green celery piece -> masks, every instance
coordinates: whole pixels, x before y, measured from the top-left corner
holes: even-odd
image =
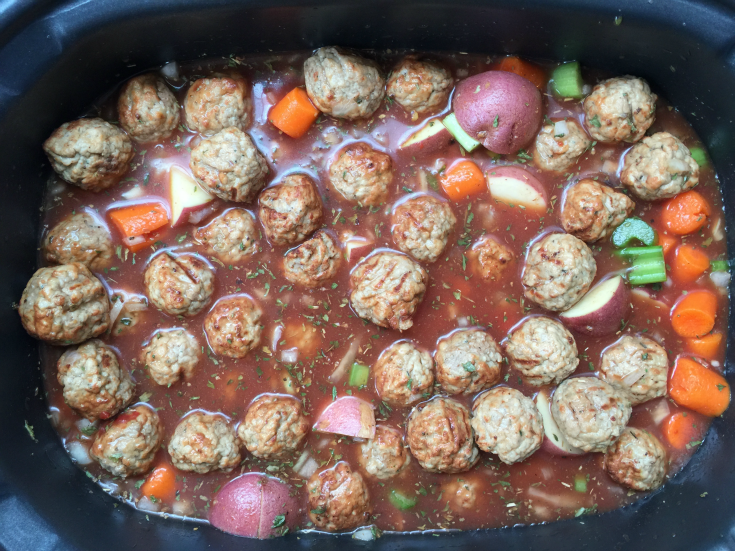
[[[579,64],[577,61],[560,65],[553,71],[551,81],[553,91],[558,97],[565,98],[573,98],[578,99],[584,96],[583,87],[583,82]]]
[[[620,248],[629,246],[632,240],[637,240],[647,246],[652,246],[656,241],[656,233],[651,226],[639,218],[631,217],[625,220],[622,224],[615,229],[611,237],[612,244],[616,247]]]
[[[454,113],[452,113],[442,120],[442,123],[457,141],[462,148],[469,152],[470,152],[477,148],[481,143],[473,138],[462,129],[458,122]]]

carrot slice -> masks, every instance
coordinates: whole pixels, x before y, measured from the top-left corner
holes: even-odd
[[[126,237],[135,237],[150,233],[166,225],[170,219],[167,210],[164,205],[158,202],[150,203],[136,204],[110,211],[109,215],[112,221],[121,233]]]
[[[160,232],[155,232],[141,236],[127,237],[123,238],[123,245],[132,252],[137,252],[153,244],[159,240]]]
[[[677,404],[686,407],[704,415],[712,417],[721,415],[728,407],[730,400],[730,387],[724,377],[692,359],[687,357],[680,357],[677,361],[669,381],[669,394]]]
[[[176,490],[176,477],[174,469],[169,465],[164,463],[155,468],[148,476],[141,488],[141,495],[151,498],[151,496],[158,500],[170,502],[175,498]]]
[[[663,251],[664,257],[677,245],[678,239],[672,236],[657,232],[657,245],[661,246]]]
[[[670,416],[662,426],[663,434],[670,445],[675,448],[681,450],[687,449],[687,445],[694,441],[698,440],[699,432],[696,426],[696,420],[693,416],[682,412],[678,412]]]
[[[671,312],[671,321],[674,332],[683,337],[700,337],[709,333],[714,327],[717,305],[717,298],[712,292],[704,290],[691,291],[684,296],[676,303]]]
[[[723,336],[721,333],[711,333],[698,338],[691,338],[686,340],[686,349],[690,352],[709,360],[713,359],[719,351]]]
[[[296,87],[292,90],[283,98],[269,111],[268,116],[269,121],[280,130],[291,137],[298,138],[305,134],[317,118],[320,112],[311,102],[306,92],[301,88]]]
[[[514,56],[503,58],[498,68],[500,71],[511,72],[516,74],[528,80],[541,90],[545,89],[548,79],[546,73],[542,67]]]
[[[671,275],[675,282],[682,283],[689,283],[693,282],[697,279],[709,268],[710,264],[708,256],[700,250],[690,245],[680,245],[675,252],[674,258],[671,264]]]
[[[487,188],[484,175],[480,169],[474,162],[467,160],[463,160],[451,166],[441,177],[441,184],[444,191],[452,200],[459,201],[469,196],[475,195]]]
[[[680,194],[667,201],[664,205],[662,213],[662,221],[667,230],[678,235],[684,235],[692,233],[700,229],[707,222],[707,218],[710,214],[710,208],[706,200],[702,195],[695,191],[689,191]]]

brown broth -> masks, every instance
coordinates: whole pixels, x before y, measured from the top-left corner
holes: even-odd
[[[529,242],[540,233],[556,227],[565,186],[585,175],[595,175],[618,187],[616,166],[627,145],[596,145],[583,155],[573,174],[552,174],[526,165],[542,182],[553,207],[541,217],[493,202],[487,192],[453,205],[458,222],[443,258],[428,267],[431,283],[411,329],[401,334],[362,322],[348,307],[349,268],[344,265],[331,288],[304,291],[291,286],[280,270],[285,247],[273,247],[262,237],[259,252],[238,265],[226,266],[208,255],[216,274],[215,302],[221,296],[241,292],[251,294],[263,307],[265,328],[260,348],[241,360],[214,357],[210,351],[202,358],[192,381],[161,388],[150,380],[138,359],[142,347],[157,328],[185,326],[206,346],[202,323],[207,310],[192,318],[175,319],[150,307],[131,326],[118,325],[105,341],[116,349],[123,365],[132,370],[139,396],[157,409],[167,432],[156,463],[169,460],[165,446],[181,416],[194,409],[224,412],[237,424],[254,397],[265,392],[285,392],[284,380],[292,380],[312,422],[336,395],[351,393],[375,404],[378,420],[403,428],[410,409],[385,409],[370,382],[367,389],[349,389],[345,378],[335,387],[327,380],[353,339],[361,342],[357,360],[371,366],[383,349],[401,338],[433,351],[438,339],[463,324],[484,326],[499,343],[523,317],[545,312],[523,298],[520,276],[522,261],[498,284],[489,285],[462,263],[466,248],[457,244],[487,233],[495,235],[522,260]],[[290,139],[265,121],[268,107],[303,80],[301,68],[308,53],[191,63],[182,67],[180,80],[171,82],[181,103],[190,81],[228,65],[248,77],[253,87],[254,123],[248,131],[269,161],[273,184],[288,172],[303,171],[317,179],[324,205],[326,226],[340,235],[350,232],[374,242],[374,247],[390,247],[390,205],[420,187],[419,170],[433,171],[463,156],[457,145],[418,161],[395,150],[405,135],[423,120],[413,120],[399,106],[386,101],[370,120],[349,123],[322,116],[302,139]],[[380,482],[367,477],[376,526],[383,530],[473,529],[550,521],[589,512],[615,509],[645,496],[616,485],[603,470],[601,453],[562,458],[540,451],[524,462],[509,467],[485,452],[474,469],[456,476],[423,472],[415,460],[398,477]],[[45,201],[44,229],[52,226],[75,210],[92,209],[105,219],[110,206],[124,200],[121,193],[142,184],[146,196],[168,198],[168,166],[179,165],[188,171],[189,150],[200,138],[182,129],[164,144],[140,146],[129,174],[118,185],[96,195],[52,179]],[[392,154],[395,182],[388,203],[376,211],[354,207],[326,184],[330,157],[348,142],[363,140]],[[634,307],[626,324],[614,335],[597,339],[575,334],[581,358],[578,374],[595,372],[603,349],[624,334],[644,332],[663,343],[672,364],[685,345],[671,330],[668,309],[686,289],[715,288],[706,274],[690,286],[667,284],[651,294],[668,308],[631,297]],[[293,472],[291,463],[258,461],[243,449],[243,466],[233,472],[202,475],[180,472],[177,481],[180,501],[192,503],[191,516],[205,519],[213,495],[224,483],[245,471],[267,472],[301,488],[306,482]],[[77,439],[87,446],[92,441],[74,425],[80,418],[63,401],[54,366],[61,349],[42,346],[47,397],[58,432],[66,444]],[[133,254],[122,249],[112,266],[98,274],[113,294],[120,291],[144,295],[143,274],[152,249]],[[702,169],[698,190],[713,206],[709,226],[683,240],[705,248],[711,259],[726,258],[725,242],[711,239],[713,224],[724,222],[717,178],[711,167]],[[670,477],[675,475],[695,452],[697,444],[684,451],[669,447],[651,413],[667,406],[672,413],[685,409],[664,398],[635,407],[630,425],[650,431],[668,447]],[[323,465],[344,458],[356,469],[359,445],[350,438],[312,432],[305,448]],[[678,110],[659,100],[656,122],[649,132],[668,130],[689,146],[701,144]],[[83,468],[111,492],[132,505],[140,498],[140,478],[115,479],[93,462]],[[460,78],[493,68],[494,59],[484,56],[436,54]],[[191,224],[174,229],[164,228],[154,249],[206,252],[191,240]],[[605,242],[592,246],[598,268],[596,280],[624,268],[623,262],[611,254],[611,245]],[[582,118],[580,102],[559,102],[545,94],[546,114]],[[468,156],[484,170],[497,165],[524,161],[517,156],[495,158],[481,148]],[[418,505],[410,511],[398,511],[386,498],[393,488],[418,496]],[[659,229],[660,204],[638,202],[634,213]],[[473,507],[463,509],[458,499],[463,483],[475,484],[477,496]],[[526,385],[505,366],[505,382],[532,397],[539,388]],[[94,110],[115,121],[116,90]],[[275,360],[283,349],[299,348],[299,361],[292,367]],[[728,299],[723,296],[715,329],[726,334]],[[689,411],[703,438],[710,419]],[[303,507],[298,526],[309,528],[305,490],[300,490]],[[376,54],[386,70],[400,57],[393,53]],[[588,480],[585,493],[573,490],[578,475]],[[712,366],[723,365],[724,341]],[[283,335],[273,343],[273,330],[283,324]],[[160,512],[172,513],[172,503],[161,503]],[[217,213],[234,206],[218,201]],[[586,81],[593,84],[598,73],[587,72]],[[454,396],[470,407],[473,398]]]

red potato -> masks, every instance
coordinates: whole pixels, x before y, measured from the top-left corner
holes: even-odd
[[[282,535],[287,531],[283,528],[291,528],[296,521],[299,508],[298,500],[292,494],[291,488],[277,479],[258,473],[246,473],[226,483],[213,499],[209,514],[209,519],[212,525],[225,532],[240,536],[263,539]]]
[[[415,156],[425,155],[430,153],[434,153],[442,150],[449,146],[453,139],[450,133],[442,123],[440,119],[436,118],[429,121],[420,128],[409,135],[399,146],[399,150],[408,155]]]
[[[313,428],[314,431],[339,434],[354,437],[372,439],[375,434],[375,420],[373,406],[367,402],[352,396],[344,396],[329,404],[319,417]]]
[[[521,204],[524,208],[544,213],[547,207],[546,193],[540,181],[530,172],[519,167],[511,166],[501,166],[487,171],[485,175],[489,192],[494,199],[507,205],[517,206]]]
[[[594,336],[602,336],[611,334],[618,330],[629,311],[629,294],[622,277],[618,275],[605,280],[598,284],[587,292],[573,307],[558,315],[564,324],[579,333]]]
[[[533,83],[513,73],[502,71],[488,71],[468,78],[460,82],[456,87],[453,102],[453,109],[459,125],[472,137],[478,140],[489,150],[499,154],[511,154],[526,146],[533,138],[539,130],[542,118],[542,101],[540,92]]]
[[[205,191],[198,185],[194,179],[178,167],[172,166],[169,172],[172,217],[171,218],[171,226],[175,227],[188,222],[191,213],[203,208],[213,201],[214,197]]]
[[[358,236],[352,236],[344,242],[344,256],[348,263],[353,264],[357,262],[361,259],[369,255],[373,250],[375,246],[375,242],[366,238]]]
[[[548,394],[548,390],[543,389],[536,395],[535,400],[536,406],[541,416],[544,429],[544,439],[542,443],[541,449],[552,455],[567,457],[580,455],[586,452],[571,445],[564,436],[559,429],[551,414],[550,407],[551,400]]]

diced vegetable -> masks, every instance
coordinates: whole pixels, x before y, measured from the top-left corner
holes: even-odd
[[[123,245],[131,252],[137,252],[153,244],[159,240],[159,232],[155,232],[142,236],[138,236],[127,238],[123,238]]]
[[[594,336],[601,336],[616,333],[620,328],[621,320],[626,319],[630,308],[630,303],[627,288],[621,276],[616,275],[601,282],[588,291],[576,304],[566,311],[558,314],[564,324],[579,333]]]
[[[469,196],[475,195],[486,189],[486,184],[484,175],[477,165],[473,161],[465,160],[457,163],[448,168],[440,179],[441,185],[445,193],[454,201],[459,201]]]
[[[703,148],[699,147],[690,147],[690,153],[692,157],[697,163],[701,167],[702,167],[708,164],[708,157],[706,152]]]
[[[361,438],[373,438],[375,434],[375,420],[373,406],[368,402],[352,396],[344,396],[329,404],[316,421],[312,430]]]
[[[709,360],[713,359],[719,351],[723,336],[721,333],[711,333],[698,338],[686,339],[686,349],[694,354]]]
[[[408,496],[403,493],[393,489],[389,495],[389,499],[392,505],[398,509],[404,511],[412,508],[416,506],[418,502],[417,498]]]
[[[671,273],[673,280],[679,283],[689,283],[693,282],[706,272],[710,266],[710,262],[708,256],[703,251],[692,246],[683,244],[677,247],[671,266]]]
[[[351,342],[350,346],[341,360],[334,372],[330,375],[329,380],[333,383],[338,383],[344,376],[347,372],[348,368],[354,363],[360,344],[360,340],[356,339]]]
[[[134,237],[148,234],[168,224],[169,218],[167,210],[163,204],[159,202],[136,204],[110,211],[109,216],[114,224],[125,237]]]
[[[715,260],[710,263],[711,271],[718,271],[729,272],[729,260]]]
[[[268,120],[281,131],[293,138],[298,138],[304,135],[315,121],[319,115],[319,111],[311,102],[305,90],[301,88],[296,87],[280,100],[268,113]]]
[[[717,306],[717,296],[712,292],[705,290],[697,290],[686,294],[676,303],[671,312],[671,321],[674,332],[683,337],[700,337],[709,333],[714,328]]]
[[[441,151],[450,145],[453,139],[446,127],[442,124],[441,120],[437,118],[429,121],[423,126],[412,133],[399,147],[404,153],[415,156]]]
[[[551,81],[552,89],[557,96],[563,98],[573,98],[577,99],[583,97],[583,83],[579,64],[577,61],[560,65],[553,71]]]
[[[169,171],[169,182],[172,211],[171,225],[174,227],[186,223],[192,214],[201,210],[215,198],[199,186],[195,180],[181,169],[174,166]]]
[[[661,246],[652,246],[648,247],[628,247],[620,250],[618,254],[633,264],[627,275],[628,281],[633,285],[641,285],[666,281],[666,268]]]
[[[514,73],[528,80],[541,90],[545,88],[547,81],[546,71],[541,67],[533,63],[526,61],[514,56],[509,56],[502,60],[498,68],[499,70]]]
[[[657,233],[657,245],[661,246],[663,251],[664,256],[668,255],[669,251],[674,249],[676,245],[679,241],[678,238],[661,233]]]
[[[158,500],[170,503],[175,498],[176,488],[176,476],[173,467],[167,464],[162,464],[157,467],[149,474],[141,488],[141,495],[150,498],[152,496]]]
[[[348,383],[350,386],[357,387],[365,386],[367,384],[369,376],[369,367],[363,364],[362,364],[356,362],[352,365]]]
[[[730,387],[724,377],[689,357],[679,357],[669,381],[669,394],[676,403],[702,414],[711,417],[720,416],[728,407],[730,400]]]
[[[687,445],[696,440],[699,434],[696,426],[696,422],[692,416],[682,412],[678,412],[670,416],[666,422],[662,425],[663,434],[670,445],[675,448],[681,450],[687,449]]]
[[[579,473],[575,476],[574,483],[574,487],[575,491],[582,493],[587,493],[587,480],[585,475]]]
[[[462,148],[469,152],[471,152],[481,144],[464,131],[459,124],[454,113],[452,113],[446,117],[441,122],[452,135]]]
[[[611,238],[612,244],[616,247],[620,248],[629,246],[635,239],[645,246],[651,246],[656,244],[656,233],[651,226],[639,218],[631,217],[626,219],[623,223],[614,230]]]
[[[502,166],[489,170],[486,174],[487,187],[493,199],[509,206],[534,210],[538,213],[545,213],[547,206],[544,187],[538,179],[530,172],[517,166]]]
[[[664,225],[668,231],[678,235],[686,235],[695,232],[705,225],[710,214],[710,208],[706,200],[702,195],[695,191],[689,191],[680,194],[668,200],[664,205],[661,216]]]

